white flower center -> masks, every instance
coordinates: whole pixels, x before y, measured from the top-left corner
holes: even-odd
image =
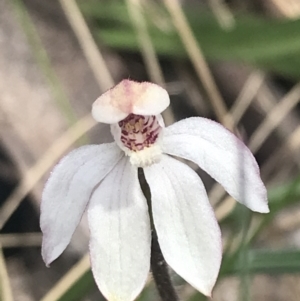
[[[157,116],[147,116],[131,114],[111,128],[116,141],[121,148],[130,158],[130,162],[134,165],[140,167],[144,167],[160,161],[162,153],[159,143],[160,137],[162,133],[163,126]],[[118,129],[115,129],[117,125]]]

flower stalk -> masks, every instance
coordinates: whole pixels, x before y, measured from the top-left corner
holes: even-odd
[[[151,253],[151,269],[154,280],[158,291],[162,301],[178,301],[179,299],[170,278],[168,271],[168,267],[166,262],[161,251],[158,241],[157,236],[155,229],[152,230]]]
[[[147,201],[149,212],[151,228],[152,239],[151,240],[151,269],[152,273],[157,289],[162,301],[179,301],[176,291],[172,283],[168,270],[168,266],[164,258],[159,245],[158,239],[153,220],[151,200],[151,194],[150,189],[145,179],[144,173],[142,168],[138,168],[138,176],[142,191]]]

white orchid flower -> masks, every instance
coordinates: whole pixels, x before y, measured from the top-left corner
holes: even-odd
[[[261,180],[257,163],[248,148],[232,133],[216,122],[203,118],[197,117],[185,119],[165,128],[160,113],[168,107],[170,101],[167,91],[153,83],[124,80],[98,98],[93,105],[92,114],[97,121],[110,124],[115,143],[82,146],[65,156],[54,169],[44,189],[41,207],[41,228],[43,232],[42,255],[47,266],[65,250],[86,208],[90,231],[90,255],[93,274],[99,288],[108,301],[130,301],[135,299],[144,287],[150,267],[150,255],[151,233],[148,208],[138,180],[137,168],[142,167],[151,191],[153,219],[161,249],[166,261],[173,270],[199,291],[209,296],[216,281],[220,266],[222,254],[221,233],[201,179],[191,168],[177,160],[172,156],[180,157],[194,162],[223,186],[231,196],[254,211],[265,213],[269,211],[267,203],[266,189]]]

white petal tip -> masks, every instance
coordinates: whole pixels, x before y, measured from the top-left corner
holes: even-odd
[[[212,300],[212,292],[204,294],[206,297]]]
[[[47,256],[44,254],[43,255],[43,250],[42,253],[42,257],[45,264],[47,268],[49,268],[51,263],[54,261],[52,260]]]
[[[42,250],[41,252],[43,260],[44,261],[46,266],[49,267],[51,266],[49,265],[61,255],[62,251],[60,251],[60,249],[56,247],[53,249],[49,247],[46,247],[43,243],[42,246]]]
[[[203,295],[210,299],[212,298],[212,290],[211,289],[207,290],[202,290],[204,289],[200,290],[199,290]]]
[[[261,213],[266,214],[270,212],[268,205],[269,204],[265,204],[265,205],[260,207],[259,209],[255,210],[251,209],[254,211]]]
[[[49,268],[51,263],[55,260],[53,258],[53,260],[48,256],[43,253],[43,250],[42,253],[42,257],[44,262],[47,268],[48,267]]]
[[[170,102],[169,96],[166,90],[155,84],[148,82],[137,82],[125,79],[117,85],[100,96],[93,104],[92,111],[92,115],[96,121],[111,124],[119,122],[131,113],[143,115],[158,115],[169,106]]]
[[[259,213],[265,214],[270,212],[268,204],[268,201],[266,197],[262,197],[264,198],[258,198],[251,201],[253,202],[248,202],[248,204],[245,203],[248,208],[253,211]]]
[[[214,287],[215,283],[214,281],[213,285],[209,284],[207,284],[204,288],[203,281],[201,281],[201,285],[192,285],[193,287],[204,295],[209,298],[212,298],[212,291]]]

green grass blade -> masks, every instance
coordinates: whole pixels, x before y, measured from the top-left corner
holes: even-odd
[[[197,39],[201,45],[204,53],[208,59],[215,60],[233,60],[253,64],[264,69],[280,73],[291,77],[300,78],[300,61],[298,58],[300,50],[300,20],[268,20],[253,16],[242,16],[236,17],[236,25],[234,29],[230,31],[223,31],[212,14],[197,12],[185,11]],[[93,23],[96,38],[109,46],[117,49],[137,52],[139,48],[133,28],[131,27],[130,20],[124,5],[122,2],[111,2],[111,4],[101,5],[95,5],[89,2],[84,2],[82,6],[84,13]],[[183,46],[175,30],[162,31],[151,22],[149,22],[149,28],[153,43],[157,53],[161,55],[186,58],[187,56]],[[147,19],[151,19],[150,15]]]

